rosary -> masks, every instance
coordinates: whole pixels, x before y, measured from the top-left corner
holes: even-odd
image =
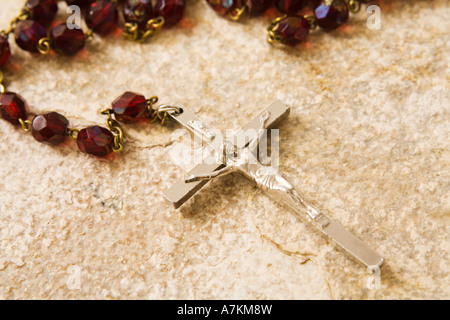
[[[148,97],[134,92],[126,92],[113,101],[110,107],[100,112],[107,117],[106,127],[94,126],[80,129],[71,127],[64,116],[56,112],[40,115],[30,114],[27,102],[19,94],[6,91],[3,73],[0,69],[0,117],[30,133],[39,142],[52,145],[60,144],[66,139],[74,139],[80,151],[93,156],[106,157],[113,153],[119,153],[123,150],[126,137],[121,125],[130,122],[145,123],[158,121],[163,125],[169,119],[189,130],[192,134],[214,150],[214,154],[207,158],[165,193],[165,198],[177,209],[212,179],[233,172],[238,172],[252,180],[274,200],[305,219],[369,268],[379,268],[385,260],[342,226],[308,203],[281,172],[257,158],[258,145],[265,131],[271,128],[288,115],[290,108],[279,101],[274,102],[240,130],[225,140],[187,108],[163,104],[158,106],[159,97],[155,96]],[[164,28],[170,28],[182,20],[186,4],[185,0],[158,0],[153,4],[151,0],[66,0],[67,5],[81,7],[88,30],[84,32],[80,27],[63,23],[50,27],[58,11],[57,0],[28,0],[19,15],[12,20],[8,30],[0,31],[0,68],[6,65],[11,53],[8,39],[13,33],[17,47],[32,53],[45,55],[53,51],[59,54],[70,56],[82,50],[95,35],[103,37],[114,32],[119,24],[119,8],[123,16],[123,34],[128,40],[142,42],[152,37]],[[359,12],[362,3],[367,3],[371,0],[205,0],[217,13],[234,21],[262,14],[274,6],[281,15],[272,20],[267,29],[267,42],[294,46],[304,41],[311,30],[319,27],[326,31],[334,30],[346,22],[350,12]],[[308,10],[314,14],[299,14]]]

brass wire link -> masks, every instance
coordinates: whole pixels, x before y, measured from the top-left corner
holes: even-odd
[[[0,31],[0,35],[6,38],[8,38],[9,34],[13,32],[18,22],[28,19],[30,15],[28,11],[24,8],[23,8],[18,16],[17,16],[11,21],[8,29]]]
[[[150,19],[147,23],[145,32],[141,30],[136,22],[129,22],[125,23],[124,28],[123,35],[130,40],[138,42],[143,42],[154,35],[161,30],[165,23],[164,17],[156,17],[158,18]]]
[[[116,120],[112,118],[113,110],[109,108],[105,109],[100,112],[103,115],[107,115],[108,117],[107,121],[106,123],[109,130],[110,130],[114,137],[114,141],[113,148],[112,148],[115,153],[119,153],[123,151],[124,147],[123,141],[124,139],[124,132],[120,125]]]
[[[0,94],[6,93],[5,92],[6,90],[4,84],[3,85],[4,75],[3,73],[0,69]]]
[[[347,4],[350,11],[350,12],[354,13],[358,13],[361,9],[361,2],[357,0],[348,0]]]
[[[92,41],[94,37],[93,35],[94,33],[93,29],[88,29],[85,33],[86,41]]]
[[[248,9],[247,5],[245,5],[241,8],[235,9],[228,13],[229,20],[230,19],[234,21],[239,21],[244,14],[247,10]]]
[[[317,18],[313,15],[307,15],[303,17],[307,20],[307,21],[311,30],[313,30],[317,28]]]
[[[151,120],[151,122],[155,122],[159,117],[158,116],[158,111],[154,108],[155,104],[159,101],[159,97],[158,96],[154,96],[146,100],[149,112],[149,117]],[[165,116],[164,119],[161,119],[161,124],[163,125],[165,121]]]
[[[44,55],[48,55],[50,52],[51,51],[50,40],[48,37],[43,37],[45,38],[41,38],[38,43],[37,48],[39,52],[40,53]]]
[[[31,130],[31,124],[32,124],[30,120],[24,120],[20,118],[18,120],[21,125],[23,130],[26,132],[30,132]]]
[[[67,132],[67,135],[72,139],[77,140],[79,132],[80,132],[80,129],[74,128],[69,128]]]
[[[287,16],[288,15],[283,15],[272,20],[268,28],[267,29],[268,36],[267,37],[267,42],[272,43],[278,43],[281,41],[281,37],[275,33],[279,26],[280,21],[286,18]]]

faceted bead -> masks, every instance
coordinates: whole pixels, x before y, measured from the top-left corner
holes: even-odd
[[[154,17],[153,9],[151,0],[127,0],[123,6],[123,12],[124,18],[126,22],[136,22],[141,28],[145,28],[148,21]]]
[[[131,122],[141,121],[146,119],[149,113],[148,108],[147,102],[144,96],[131,92],[126,92],[116,99],[112,104],[112,108],[116,118],[118,121]]]
[[[93,3],[92,3],[87,13],[85,18],[87,26],[97,33],[101,35],[106,35],[113,32],[116,29],[119,17],[118,11],[116,5],[110,1],[106,0],[99,0]]]
[[[182,18],[185,10],[186,4],[185,0],[157,0],[154,9],[156,16],[162,16],[165,20],[165,26],[172,26],[178,23]]]
[[[245,0],[248,10],[249,13],[255,15],[260,14],[266,11],[272,4],[272,0]]]
[[[278,27],[275,31],[275,35],[279,36],[281,39],[280,43],[290,46],[294,46],[300,43],[305,40],[309,32],[310,27],[308,21],[304,17],[298,16],[288,16],[280,21]]]
[[[57,13],[58,9],[56,0],[28,0],[25,5],[26,10],[30,13],[30,19],[34,20],[43,25],[49,25],[54,19]]]
[[[66,0],[67,5],[70,6],[75,5],[81,8],[86,8],[91,5],[90,4],[94,2],[94,0]]]
[[[15,29],[15,41],[19,47],[26,51],[33,52],[38,52],[38,44],[40,39],[46,37],[46,30],[44,26],[37,22],[30,20],[25,20],[20,22],[19,22]]]
[[[328,1],[324,0],[320,0],[315,2],[314,9],[314,13],[317,21],[317,25],[326,30],[332,30],[337,28],[343,24],[348,20],[349,16],[349,10],[347,4],[344,0],[334,0]]]
[[[84,48],[85,44],[85,36],[84,32],[80,29],[75,28],[70,30],[65,22],[52,28],[50,34],[51,46],[54,51],[66,55],[71,55],[76,53]]]
[[[215,11],[219,14],[223,15],[227,14],[233,10],[237,8],[243,7],[240,0],[206,0],[206,1],[212,8]]]
[[[1,67],[6,64],[11,55],[11,52],[9,43],[6,37],[0,36],[0,67]]]
[[[43,115],[36,116],[33,120],[31,126],[32,134],[34,138],[38,141],[46,144],[55,145],[59,144],[65,140],[67,133],[69,122],[64,116],[56,112],[53,112]]]
[[[27,116],[27,112],[28,106],[26,101],[19,95],[15,93],[10,92],[6,92],[0,95],[0,116],[5,120],[15,125],[20,124],[19,119],[26,120]]]
[[[92,126],[82,130],[78,133],[77,142],[78,147],[81,152],[96,156],[102,157],[110,154],[113,150],[113,145],[114,137],[112,133],[107,129],[102,127],[96,126]]]
[[[274,0],[274,4],[275,6],[280,12],[291,15],[296,13],[297,12],[305,6],[305,0]]]

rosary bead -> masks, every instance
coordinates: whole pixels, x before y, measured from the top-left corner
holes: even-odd
[[[13,124],[16,125],[20,124],[19,119],[26,120],[27,116],[27,112],[28,106],[26,101],[19,95],[15,93],[10,92],[6,92],[0,95],[0,115],[4,120],[8,121]]]
[[[118,10],[116,6],[113,2],[106,0],[99,0],[93,3],[92,3],[86,15],[85,19],[87,26],[97,33],[102,35],[106,35],[113,32],[116,29],[119,18]]]
[[[58,9],[56,0],[28,0],[25,5],[26,10],[30,13],[30,19],[34,20],[45,26],[50,24],[54,19],[57,13]]]
[[[219,14],[223,15],[227,14],[233,10],[233,9],[241,7],[241,1],[239,0],[206,0],[206,1],[212,8],[215,11]]]
[[[6,64],[11,55],[10,46],[8,41],[6,37],[0,36],[0,67],[1,67]]]
[[[123,6],[123,12],[124,18],[126,22],[136,22],[141,28],[145,28],[148,21],[154,17],[153,9],[151,0],[126,0]]]
[[[70,6],[75,5],[81,8],[87,8],[95,0],[66,0],[67,5]]]
[[[52,28],[50,32],[51,47],[55,52],[66,55],[72,55],[83,49],[85,45],[85,36],[84,32],[80,29],[69,29],[66,23],[62,23]]]
[[[288,16],[280,21],[278,27],[275,31],[275,35],[280,36],[280,42],[285,45],[290,46],[294,46],[304,41],[308,35],[310,27],[308,21],[304,17],[298,16]]]
[[[15,29],[15,41],[19,47],[26,51],[33,52],[38,52],[38,44],[40,39],[46,37],[47,33],[45,27],[39,23],[35,21],[31,20],[26,20],[19,22]]]
[[[53,112],[43,115],[36,116],[33,120],[31,126],[31,132],[34,138],[38,141],[46,144],[55,145],[59,144],[64,141],[65,137],[67,136],[67,132],[69,121],[62,115],[56,112]]]
[[[247,5],[248,11],[251,14],[255,15],[260,14],[266,11],[272,4],[272,0],[245,0],[245,4]]]
[[[343,0],[317,0],[314,5],[314,12],[317,21],[317,25],[325,30],[329,31],[337,28],[343,24],[348,21],[349,15],[349,11],[347,3]]]
[[[306,1],[304,0],[274,0],[274,4],[277,9],[281,12],[287,14],[294,14],[304,7]]]
[[[118,121],[127,122],[134,122],[141,121],[147,119],[149,114],[147,102],[144,96],[131,92],[125,92],[112,103],[112,108],[115,116]]]
[[[182,18],[185,10],[186,4],[185,0],[157,0],[154,9],[156,16],[162,16],[165,20],[165,26],[172,26],[178,23]]]
[[[77,142],[78,147],[81,152],[100,157],[106,156],[110,154],[113,150],[113,146],[114,138],[113,134],[107,129],[99,126],[92,126],[82,130],[78,133]]]

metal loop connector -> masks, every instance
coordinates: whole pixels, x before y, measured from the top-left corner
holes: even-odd
[[[361,2],[357,0],[349,0],[347,3],[348,7],[350,12],[354,13],[358,13],[360,11],[361,7]]]
[[[12,33],[14,30],[18,22],[21,21],[28,19],[30,17],[30,13],[24,8],[20,13],[18,16],[17,16],[11,21],[8,29],[0,31],[0,35],[6,38],[8,38],[10,33]]]
[[[106,124],[109,130],[110,130],[114,137],[114,141],[113,146],[112,148],[115,153],[120,153],[124,148],[123,139],[124,141],[124,132],[118,121],[112,118],[113,113],[113,109],[108,108],[101,111],[99,112],[103,115],[107,115],[108,117]]]
[[[170,115],[178,115],[182,113],[182,108],[180,107],[168,105],[161,105],[157,107],[156,112],[157,112],[159,117],[161,117],[161,114],[166,113]]]
[[[136,41],[138,39],[139,35],[139,27],[137,23],[133,22],[128,22],[124,24],[124,28],[123,35],[127,38],[132,41]]]
[[[93,29],[88,29],[85,33],[86,41],[92,41],[94,38],[94,33]]]
[[[161,30],[165,23],[164,17],[156,17],[158,18],[151,19],[147,22],[145,30],[141,30],[137,22],[129,22],[125,23],[125,27],[123,33],[125,37],[132,41],[143,42]]]
[[[80,132],[80,129],[73,128],[69,128],[67,131],[67,136],[74,140],[77,140],[79,132]]]
[[[159,101],[159,97],[157,96],[152,96],[151,98],[147,99],[146,99],[148,107],[149,105],[149,110],[151,111],[153,110],[153,106]]]
[[[168,105],[159,105],[154,111],[154,116],[153,120],[154,122],[157,118],[161,121],[161,125],[165,125],[164,124],[168,115],[178,115],[182,113],[183,109],[180,107]]]
[[[46,55],[50,53],[51,49],[50,43],[50,39],[46,37],[42,38],[41,38],[38,43],[37,48],[40,54]]]
[[[237,8],[228,13],[229,20],[230,19],[234,21],[239,21],[247,10],[248,9],[247,5],[245,5],[241,8]]]
[[[0,94],[1,94],[5,93],[5,89],[6,91],[4,84],[3,85],[4,75],[3,73],[0,69]]]
[[[280,21],[286,18],[287,16],[288,15],[283,15],[272,20],[270,24],[267,29],[267,42],[272,43],[278,43],[281,41],[281,37],[280,36],[276,34],[276,32],[279,26]]]
[[[23,130],[26,132],[30,132],[31,130],[31,124],[32,124],[30,120],[24,120],[20,118],[18,120],[21,125]]]
[[[313,15],[307,15],[303,17],[307,20],[307,21],[309,25],[309,27],[312,31],[313,30],[317,28],[317,18]]]

